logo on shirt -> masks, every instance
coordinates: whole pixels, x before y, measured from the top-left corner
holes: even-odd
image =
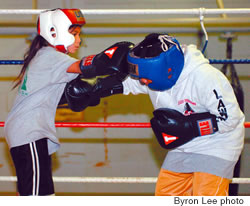
[[[187,116],[192,114],[195,113],[194,111],[188,103],[186,103],[184,107],[184,115]]]
[[[184,103],[189,103],[193,105],[196,105],[196,103],[191,101],[192,100],[186,99],[182,99],[184,100],[179,100],[178,103],[178,105],[180,105]]]
[[[22,96],[27,96],[28,95],[27,88],[27,77],[28,79],[27,75],[29,68],[30,67],[28,67],[25,73],[22,83],[19,88],[18,90],[19,94],[24,95]]]
[[[218,95],[217,91],[214,89],[213,91],[215,95],[217,100],[219,100],[217,108],[218,112],[219,112],[220,116],[217,116],[217,121],[225,121],[228,117],[227,110],[224,103],[222,99],[222,96],[220,95]]]

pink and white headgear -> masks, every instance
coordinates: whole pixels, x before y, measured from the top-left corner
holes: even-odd
[[[67,47],[73,44],[75,40],[74,36],[70,33],[69,34],[69,30],[70,26],[75,25],[83,26],[86,22],[84,17],[82,13],[79,9],[56,9],[54,10],[45,11],[41,13],[40,14],[38,19],[37,28],[37,32],[53,46],[60,51],[66,53],[67,51]]]

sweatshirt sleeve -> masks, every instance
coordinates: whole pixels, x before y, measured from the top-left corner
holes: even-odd
[[[206,75],[199,75],[205,77],[201,79],[203,84],[202,89],[200,95],[200,99],[202,103],[209,112],[217,116],[217,121],[220,134],[226,132],[233,130],[240,124],[244,124],[244,119],[245,119],[244,115],[240,109],[240,108],[235,95],[232,87],[230,83],[223,73],[210,65],[209,66],[205,74]]]
[[[131,79],[133,78],[129,77],[124,81],[123,82],[123,93],[124,95],[133,94],[135,95],[140,94],[148,94],[148,87],[146,85],[142,85],[139,81],[140,80]]]

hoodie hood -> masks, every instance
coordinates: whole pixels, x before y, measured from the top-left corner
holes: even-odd
[[[179,86],[177,85],[183,81],[183,80],[187,78],[188,75],[199,67],[200,65],[205,64],[209,64],[209,60],[205,58],[201,51],[197,49],[196,45],[190,44],[192,45],[185,46],[187,45],[182,45],[182,49],[184,53],[184,67],[180,76],[178,80],[177,81],[175,86]]]

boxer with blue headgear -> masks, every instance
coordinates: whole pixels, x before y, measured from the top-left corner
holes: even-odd
[[[175,84],[179,77],[184,65],[184,57],[183,52],[180,46],[178,41],[173,37],[169,36],[165,34],[157,34],[153,33],[145,37],[145,39],[136,46],[129,52],[128,56],[129,68],[129,72],[132,77],[140,79],[140,81],[147,84],[149,88],[154,90],[163,91],[171,88]]]
[[[181,48],[178,42],[175,38],[162,34],[150,34],[130,51],[128,55],[129,71],[131,78],[127,78],[123,83],[124,90],[123,94],[127,95],[132,94],[148,94],[155,110],[153,112],[153,117],[150,121],[152,129],[159,144],[164,148],[169,150],[160,170],[157,181],[155,191],[155,195],[173,196],[192,195],[197,196],[208,195],[214,195],[223,196],[228,195],[229,180],[233,175],[233,170],[243,147],[244,131],[244,115],[240,110],[231,86],[229,82],[222,73],[212,66],[195,45],[186,45]],[[223,114],[220,109],[222,104],[225,109]],[[213,188],[208,186],[213,184]],[[238,144],[238,148],[234,147]],[[140,83],[148,85],[141,85]]]
[[[155,195],[173,196],[192,195],[197,196],[228,195],[229,179],[233,178],[233,170],[243,147],[244,133],[244,115],[240,110],[238,103],[228,80],[219,70],[210,65],[208,60],[196,46],[192,44],[181,47],[176,39],[165,34],[150,34],[141,42],[134,47],[129,43],[121,53],[116,53],[108,64],[108,68],[116,68],[124,73],[124,79],[108,79],[104,82],[97,82],[93,87],[78,89],[77,98],[73,98],[74,104],[76,99],[81,99],[80,104],[84,104],[88,98],[96,97],[100,98],[121,93],[125,95],[148,94],[154,108],[153,117],[150,121],[154,134],[160,145],[168,151],[157,179]],[[109,74],[101,60],[97,63],[91,64],[104,74]],[[116,46],[112,46],[100,56],[112,55],[115,50]],[[83,71],[88,71],[88,65],[83,64]],[[71,91],[75,91],[76,86],[85,86],[77,83]],[[126,78],[127,68],[131,77]],[[89,105],[93,106],[92,100]],[[140,107],[145,103],[141,102]],[[140,82],[147,85],[141,85]]]

